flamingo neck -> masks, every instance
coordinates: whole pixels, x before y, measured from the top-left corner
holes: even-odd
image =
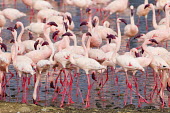
[[[165,10],[166,16],[166,28],[169,29],[169,10]]]
[[[21,41],[22,36],[24,32],[24,27],[22,23],[20,23],[21,29],[21,31],[19,35],[18,34],[18,39],[17,40],[19,44]]]
[[[87,45],[85,45],[85,41],[87,37],[86,34],[83,34],[82,41],[82,45],[85,52],[85,57],[88,57],[88,47],[90,44],[89,45],[90,38],[88,38]],[[86,48],[86,46],[87,46],[87,47]]]
[[[154,28],[156,29],[158,26],[156,21],[156,17],[155,10],[154,6],[152,4],[152,10],[153,14],[152,23]]]
[[[147,50],[147,44],[144,40],[144,43],[142,45],[143,50],[147,53],[149,53],[147,54],[151,57],[153,57],[152,53]]]
[[[117,50],[115,51],[119,51],[120,49],[121,41],[121,37],[120,24],[121,23],[117,22],[117,26],[118,34],[118,41],[116,47]]]
[[[144,4],[148,4],[148,0],[144,0]]]
[[[17,31],[14,35],[13,33],[14,41],[15,39],[14,48],[12,48],[11,53],[12,51],[12,56],[13,64],[17,63],[16,62],[16,59],[18,51],[18,42],[16,41],[17,35]]]

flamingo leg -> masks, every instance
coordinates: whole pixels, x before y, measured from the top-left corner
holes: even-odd
[[[2,86],[3,80],[3,73],[0,73],[0,94],[3,98],[3,89],[2,91],[3,84]]]
[[[87,75],[88,88],[88,90],[86,98],[86,108],[89,107],[90,107],[90,92],[92,85],[91,87],[90,80],[90,75],[89,74],[85,74]]]
[[[73,78],[71,72],[71,70],[69,74],[70,76],[69,89],[68,102],[68,104],[71,104],[75,102],[72,100],[72,88]]]
[[[34,88],[33,95],[33,102],[34,104],[38,104],[37,100],[36,102],[37,96],[37,90],[41,76],[41,74],[37,73],[37,76]]]

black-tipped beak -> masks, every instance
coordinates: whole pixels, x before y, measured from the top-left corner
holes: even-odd
[[[146,4],[144,8],[145,9],[150,6],[150,4]]]
[[[125,19],[120,19],[121,23],[122,21],[126,26],[127,24],[127,23]]]
[[[42,44],[42,46],[47,45],[48,45],[50,44],[46,41],[45,40]]]
[[[167,4],[165,4],[163,8],[163,9],[165,13],[165,9]]]
[[[96,25],[96,20],[95,18],[92,22],[92,26],[95,27]]]
[[[143,54],[144,53],[144,49],[142,47],[141,53]]]
[[[55,31],[52,35],[52,39],[54,39],[56,35],[60,34],[59,33],[59,31]]]
[[[131,16],[133,16],[134,15],[133,10],[132,8],[131,10]]]
[[[108,34],[106,38],[111,39],[116,39],[115,35],[109,34]]]
[[[66,32],[66,33],[62,35],[62,37],[65,36],[73,36],[73,34],[69,32]]]
[[[139,38],[144,35],[140,34],[138,36],[137,34],[134,38],[134,39]]]
[[[66,22],[64,22],[64,24],[66,32],[68,31],[68,26]]]
[[[34,49],[37,50],[37,45],[39,44],[39,40],[37,40],[34,44]]]
[[[81,23],[80,26],[87,25],[89,23],[85,21]]]
[[[68,22],[69,20],[69,25],[71,25],[72,19],[70,16],[67,16]]]
[[[88,8],[86,9],[86,13],[88,13],[92,10],[89,8]]]
[[[29,40],[32,40],[34,38],[31,32],[29,32]]]
[[[149,41],[153,42],[157,44],[159,43],[154,39],[150,39]]]
[[[16,40],[12,39],[11,38],[10,43],[15,43],[15,41]]]
[[[8,27],[7,30],[14,31],[14,28],[12,27]]]
[[[92,36],[90,32],[88,32],[87,31],[86,36]]]
[[[136,52],[135,51],[135,56],[138,57],[140,57],[140,54]]]
[[[0,43],[1,47],[2,50],[2,47],[5,51],[6,53],[7,51],[7,47],[4,43]]]
[[[47,24],[47,25],[59,27],[58,26],[55,22],[50,22],[48,23]]]

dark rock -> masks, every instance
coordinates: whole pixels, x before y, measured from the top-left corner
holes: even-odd
[[[156,109],[156,107],[154,106],[146,106],[142,109]]]
[[[109,108],[113,106],[109,104],[105,106],[107,107],[105,108]]]
[[[96,103],[97,108],[102,108],[101,103],[97,102]]]
[[[129,104],[123,107],[125,109],[135,109],[136,108],[135,105],[131,104]]]

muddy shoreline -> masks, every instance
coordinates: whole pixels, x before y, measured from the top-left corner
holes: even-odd
[[[153,106],[147,106],[143,108],[137,108],[133,105],[126,105],[125,107],[121,108],[117,107],[113,108],[77,108],[79,109],[72,107],[68,106],[68,107],[61,108],[55,107],[45,107],[33,104],[25,104],[13,102],[8,102],[0,101],[0,113],[43,113],[47,112],[50,113],[88,113],[86,112],[91,113],[161,113],[166,113],[170,112],[170,108],[158,109],[157,109]]]

